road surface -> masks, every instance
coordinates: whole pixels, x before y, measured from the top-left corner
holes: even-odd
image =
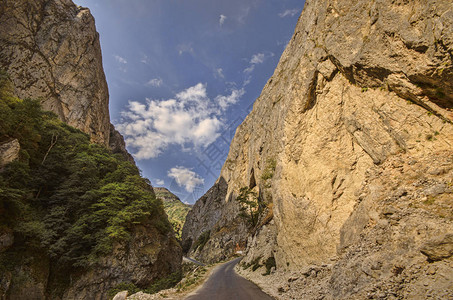
[[[273,300],[273,298],[261,291],[260,288],[253,283],[238,275],[234,270],[234,266],[239,262],[241,258],[236,259],[216,267],[206,282],[198,289],[187,297],[186,300],[263,300]]]

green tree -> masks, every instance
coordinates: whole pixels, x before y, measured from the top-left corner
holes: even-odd
[[[21,148],[20,159],[9,164],[0,171],[0,225],[13,229],[15,236],[15,244],[26,249],[39,249],[47,252],[52,261],[60,267],[89,267],[96,263],[99,257],[110,252],[114,243],[127,243],[131,236],[131,230],[136,224],[149,223],[162,233],[167,233],[172,229],[164,212],[162,201],[155,198],[148,180],[141,177],[138,168],[120,155],[114,155],[105,147],[91,143],[88,135],[60,121],[55,114],[43,111],[40,106],[39,101],[26,99],[22,100],[13,96],[11,86],[6,75],[0,71],[0,143],[17,138]]]
[[[242,187],[239,194],[236,199],[241,205],[241,211],[240,216],[244,218],[252,228],[258,224],[259,218],[264,208],[262,202],[255,192],[248,187]]]

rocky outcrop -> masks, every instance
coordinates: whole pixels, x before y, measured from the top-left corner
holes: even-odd
[[[128,291],[124,291],[117,293],[113,299],[114,300],[126,300],[126,299],[128,295]]]
[[[0,0],[0,69],[6,71],[18,98],[40,99],[43,109],[53,111],[62,121],[89,134],[93,142],[110,147],[113,153],[120,154],[133,163],[133,157],[126,151],[123,136],[110,124],[108,106],[108,91],[103,69],[99,37],[94,24],[94,19],[87,8],[78,7],[70,0],[13,0]],[[132,238],[113,247],[113,252],[99,257],[94,257],[82,265],[58,264],[53,254],[38,243],[32,247],[25,246],[26,236],[21,232],[14,232],[2,224],[0,228],[0,299],[108,299],[109,290],[120,284],[133,284],[144,289],[155,281],[180,270],[182,257],[181,248],[170,229],[164,212],[157,203],[159,213],[146,220],[135,221],[126,227]],[[18,141],[14,140],[0,145],[0,167],[17,158],[20,150]],[[15,209],[5,206],[0,209],[0,214]],[[41,225],[36,225],[36,235],[43,233]],[[21,191],[14,190],[10,194],[17,198]],[[147,192],[154,193],[150,185]],[[80,247],[93,247],[81,243]],[[24,222],[31,222],[24,216]],[[29,214],[36,213],[31,208]]]
[[[233,255],[239,246],[243,246],[248,237],[247,230],[247,226],[244,221],[239,215],[240,212],[238,204],[231,198],[227,197],[228,186],[225,180],[221,177],[211,189],[195,203],[191,211],[188,212],[182,232],[182,242],[183,250],[189,256],[194,257],[203,262],[207,263],[211,263],[225,259]]]
[[[176,272],[180,272],[182,256],[181,248],[174,237],[173,231],[163,235],[157,228],[156,224],[152,221],[144,224],[137,225],[132,229],[131,238],[127,243],[116,244],[111,254],[101,257],[94,267],[88,268],[69,268],[56,265],[44,252],[28,251],[17,248],[15,254],[27,256],[27,261],[15,264],[13,271],[0,274],[0,293],[1,299],[88,299],[99,300],[108,299],[112,289],[121,284],[133,284],[139,288],[146,289],[157,280]],[[12,246],[12,237],[3,232],[0,237],[3,248]],[[0,247],[0,252],[4,250]]]
[[[165,203],[177,203],[184,204],[178,197],[165,187],[155,187],[153,188],[156,195],[156,197],[160,198]]]
[[[95,28],[94,19],[87,8],[78,7],[69,0],[36,1],[22,0],[13,1],[3,0],[0,3],[0,67],[8,72],[15,88],[15,94],[22,99],[28,98],[41,99],[41,103],[44,109],[52,111],[58,115],[61,120],[89,134],[94,142],[109,145],[110,125],[108,107],[108,90],[102,65],[102,59],[98,33]]]
[[[114,154],[121,154],[125,159],[135,164],[135,161],[131,154],[127,151],[125,142],[123,136],[115,129],[114,125],[110,124],[109,149],[110,148]]]
[[[19,158],[20,145],[17,139],[15,139],[11,140],[11,141],[0,144],[0,168],[1,168],[7,164]]]
[[[197,236],[197,222],[203,222],[208,230],[211,225],[203,220],[213,219],[228,224],[227,219],[234,220],[234,212],[228,203],[237,196],[241,187],[253,187],[266,202],[272,202],[273,224],[251,232],[244,264],[264,265],[268,257],[274,257],[277,272],[263,278],[263,268],[245,271],[278,298],[328,299],[403,298],[445,297],[452,288],[451,278],[452,270],[449,239],[443,235],[453,233],[453,219],[450,211],[453,143],[453,9],[449,0],[416,1],[359,1],[307,0],[293,37],[285,50],[273,75],[254,104],[253,110],[237,130],[221,173],[227,187],[225,192],[212,195],[206,204],[195,204],[192,215],[187,220],[186,240]],[[207,244],[202,252],[213,251]]]
[[[98,267],[74,279],[74,282],[64,295],[63,299],[108,299],[108,294],[110,289],[121,283],[134,283],[135,285],[144,289],[150,286],[155,280],[180,271],[182,256],[181,248],[175,239],[173,231],[164,236],[156,229],[155,225],[146,224],[134,227],[132,234],[132,238],[128,244],[118,245],[114,249],[112,254],[101,259]]]

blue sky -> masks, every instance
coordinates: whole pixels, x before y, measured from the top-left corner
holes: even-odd
[[[129,150],[134,156],[143,176],[149,178],[154,186],[166,186],[185,202],[193,203],[213,185],[227,156],[229,145],[236,129],[250,110],[253,103],[272,74],[287,43],[291,37],[304,4],[303,0],[75,0],[76,4],[89,8],[95,17],[97,29],[100,34],[104,68],[109,87],[111,121],[124,136]]]

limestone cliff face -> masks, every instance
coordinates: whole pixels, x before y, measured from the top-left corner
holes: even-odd
[[[188,212],[182,232],[182,241],[183,249],[188,255],[196,257],[199,260],[209,263],[225,259],[234,253],[237,247],[243,245],[247,238],[247,226],[242,218],[239,217],[239,208],[236,202],[231,199],[227,202],[227,193],[229,188],[225,180],[221,177],[211,189],[195,203],[191,211]],[[204,245],[199,247],[201,241]],[[205,241],[202,242],[204,236]]]
[[[93,17],[88,9],[78,7],[69,0],[34,1],[24,0],[1,0],[0,5],[0,67],[8,72],[15,88],[15,92],[19,98],[29,98],[40,99],[44,109],[55,112],[61,120],[89,134],[94,142],[106,145],[109,143],[110,125],[108,107],[108,90],[102,65],[102,59],[98,33],[96,31]]]
[[[268,285],[280,299],[295,286],[304,287],[291,296],[307,299],[319,297],[338,298],[388,297],[408,298],[430,294],[443,298],[452,288],[452,283],[444,280],[453,275],[450,235],[453,231],[451,179],[453,175],[453,8],[449,0],[412,1],[361,1],[307,0],[293,36],[282,56],[274,74],[265,86],[251,113],[238,128],[220,176],[226,191],[208,197],[208,203],[196,203],[186,222],[184,238],[196,240],[201,228],[210,229],[214,220],[219,223],[234,219],[234,200],[241,187],[248,186],[256,190],[266,202],[272,202],[273,220],[250,234],[241,232],[241,240],[249,238],[245,264],[257,259],[260,264],[269,256],[275,257],[277,270],[287,272],[313,268],[279,286]],[[422,249],[434,244],[432,251],[444,252],[443,259],[434,259]],[[207,256],[212,249],[208,243],[203,250]],[[274,167],[269,175],[269,161]],[[270,277],[275,281],[280,277]]]

